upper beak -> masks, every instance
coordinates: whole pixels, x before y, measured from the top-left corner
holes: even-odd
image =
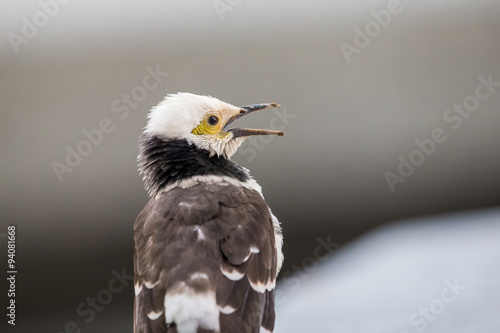
[[[233,133],[233,138],[240,137],[256,135],[274,135],[283,136],[284,132],[280,131],[260,129],[233,128],[227,131]],[[273,103],[264,103],[262,104],[256,104],[244,106],[240,107],[240,112],[232,117],[226,122],[225,127],[229,124],[243,116],[256,111],[271,108],[280,107],[280,105]]]

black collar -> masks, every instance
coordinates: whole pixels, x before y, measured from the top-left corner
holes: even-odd
[[[247,170],[222,156],[216,156],[209,157],[209,152],[189,143],[183,139],[165,139],[155,136],[151,136],[143,135],[140,141],[138,162],[139,160],[139,171],[143,174],[146,188],[150,193],[153,196],[170,184],[195,176],[211,175],[232,177],[242,182],[249,181],[250,177]]]

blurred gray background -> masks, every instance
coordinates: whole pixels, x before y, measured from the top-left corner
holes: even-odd
[[[239,121],[240,126],[263,128],[277,127],[286,131],[285,137],[266,141],[247,141],[234,159],[252,171],[275,215],[282,221],[285,235],[285,272],[297,271],[317,246],[319,236],[344,246],[373,229],[401,218],[497,206],[500,202],[500,129],[500,84],[478,88],[482,78],[500,83],[500,2],[491,0],[471,1],[389,1],[204,1],[81,1],[31,0],[0,5],[0,65],[1,233],[5,234],[9,224],[17,224],[17,332],[64,332],[71,321],[83,332],[132,331],[133,290],[127,278],[125,288],[106,299],[108,284],[117,272],[133,275],[133,221],[148,200],[136,167],[137,142],[149,110],[167,94],[183,91],[211,95],[236,106],[271,101],[284,106],[279,113],[263,112]],[[412,157],[416,166],[391,187],[385,177],[410,170],[399,165]],[[113,128],[89,144],[84,131],[94,132],[104,120]],[[68,149],[84,151],[88,155],[68,166]],[[453,105],[470,103],[476,111],[453,113]],[[415,139],[434,147],[429,155],[420,154]],[[434,129],[441,129],[440,143],[428,144]],[[99,296],[106,304],[92,308],[87,302]],[[55,164],[67,166],[59,178],[53,168]],[[477,88],[484,97],[481,101],[474,97]]]

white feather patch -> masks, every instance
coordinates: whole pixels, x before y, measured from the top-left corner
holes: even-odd
[[[197,237],[198,241],[200,241],[205,240],[205,236],[200,226],[197,225],[194,227],[194,231],[197,233]]]
[[[273,332],[261,326],[259,332],[260,333],[271,333]]]
[[[253,253],[260,253],[260,251],[256,246],[252,245],[250,248],[250,252]]]
[[[219,319],[219,308],[216,303],[216,299],[215,292],[211,291],[202,293],[198,293],[181,281],[167,293],[164,300],[165,316],[167,324],[176,323],[178,333],[195,333],[198,327],[205,329],[218,331],[220,330]]]
[[[260,252],[260,251],[257,247],[256,248],[253,244],[250,248],[248,255],[243,259],[243,262],[249,261],[247,260],[249,259],[251,255],[255,253],[255,254]]]
[[[204,279],[208,280],[208,275],[205,273],[199,272],[195,272],[197,273],[193,273],[190,277],[190,279]]]

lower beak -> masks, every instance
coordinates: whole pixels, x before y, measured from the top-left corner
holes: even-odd
[[[269,130],[259,129],[253,129],[237,128],[233,128],[235,129],[231,129],[227,132],[231,132],[233,134],[233,138],[240,137],[244,137],[256,135],[271,135],[284,136],[284,132],[280,131]]]
[[[284,132],[280,131],[261,129],[252,129],[238,128],[234,128],[227,131],[233,133],[233,138],[239,137],[243,137],[257,135],[274,135],[283,136]],[[256,104],[244,106],[240,107],[240,113],[236,115],[229,119],[229,121],[224,125],[226,126],[236,120],[243,116],[256,111],[271,108],[280,107],[280,105],[273,103],[265,103],[263,104]]]

